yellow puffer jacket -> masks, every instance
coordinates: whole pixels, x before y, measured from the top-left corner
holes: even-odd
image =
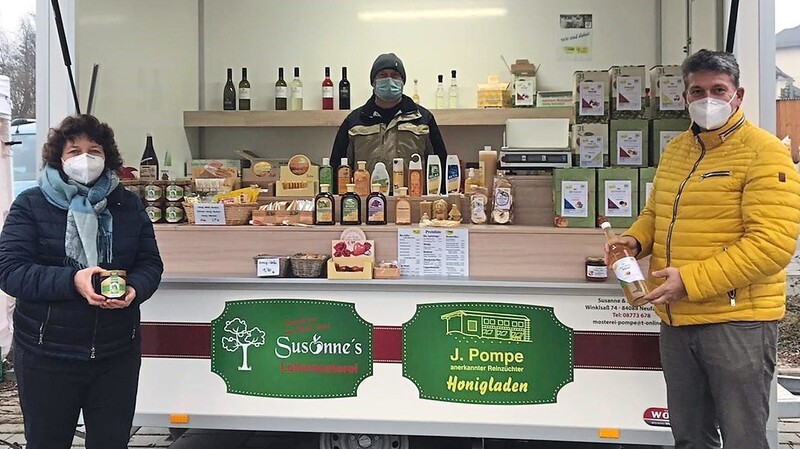
[[[651,255],[649,273],[670,266],[678,269],[689,297],[665,306],[656,306],[656,312],[666,323],[677,326],[737,321],[770,321],[782,318],[785,311],[785,268],[795,251],[800,220],[800,177],[787,150],[777,138],[746,120],[739,109],[721,129],[695,134],[691,129],[672,140],[663,153],[656,173],[652,191],[646,206],[635,223],[625,234],[638,239],[642,249],[639,258]],[[649,275],[648,283],[654,288],[664,282]]]

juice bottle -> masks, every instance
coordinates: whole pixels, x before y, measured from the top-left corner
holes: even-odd
[[[621,285],[626,298],[630,305],[635,306],[642,306],[649,302],[643,299],[649,291],[645,279],[635,258],[631,255],[626,247],[618,243],[618,239],[611,227],[610,222],[604,221],[600,225],[604,232],[609,246],[609,259],[612,268]]]

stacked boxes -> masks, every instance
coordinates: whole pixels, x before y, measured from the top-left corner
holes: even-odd
[[[607,71],[578,71],[574,73],[574,79],[573,102],[575,106],[575,123],[607,123],[610,117],[609,104],[609,75]]]
[[[691,123],[691,119],[685,119],[680,118],[676,119],[658,119],[650,120],[650,157],[651,165],[657,166],[666,145],[674,138],[689,129]]]
[[[646,72],[644,64],[637,66],[614,66],[609,69],[609,74],[612,92],[610,104],[611,106],[611,119],[642,119],[646,118]]]
[[[625,229],[631,226],[638,216],[639,210],[639,197],[638,170],[634,168],[607,168],[597,170],[597,182],[598,214],[606,218],[614,228]]]
[[[609,165],[609,136],[608,125],[604,123],[589,123],[585,124],[574,124],[572,128],[570,144],[572,152],[573,164],[586,168],[601,168]]]
[[[649,118],[653,119],[666,118],[687,118],[689,117],[684,98],[684,83],[680,66],[674,65],[663,66],[659,65],[650,69],[650,103],[648,108],[649,114]]]
[[[554,184],[555,226],[560,227],[573,227],[592,228],[596,226],[596,214],[595,210],[596,192],[596,178],[597,170],[588,168],[555,168],[553,177]]]
[[[653,167],[639,168],[639,212],[643,211],[645,207],[651,191],[656,169]]]
[[[645,167],[649,165],[649,128],[647,120],[639,119],[623,119],[619,120],[612,120],[609,131],[611,155],[611,166],[640,167]]]

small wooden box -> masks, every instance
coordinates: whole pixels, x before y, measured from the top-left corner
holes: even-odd
[[[264,210],[258,209],[253,211],[252,218],[254,225],[309,224],[307,225],[313,224],[313,211],[308,211]]]
[[[373,261],[372,257],[361,256],[357,257],[335,258],[329,259],[327,263],[327,275],[328,279],[352,280],[359,279],[372,279],[373,275]],[[342,265],[362,267],[364,271],[336,271],[336,264]]]

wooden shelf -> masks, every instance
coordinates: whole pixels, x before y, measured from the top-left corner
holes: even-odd
[[[350,111],[334,111],[309,110],[305,111],[184,111],[184,128],[237,127],[339,127]],[[504,126],[506,120],[512,118],[570,118],[572,114],[572,108],[566,107],[555,108],[473,109],[431,110],[440,126]]]

